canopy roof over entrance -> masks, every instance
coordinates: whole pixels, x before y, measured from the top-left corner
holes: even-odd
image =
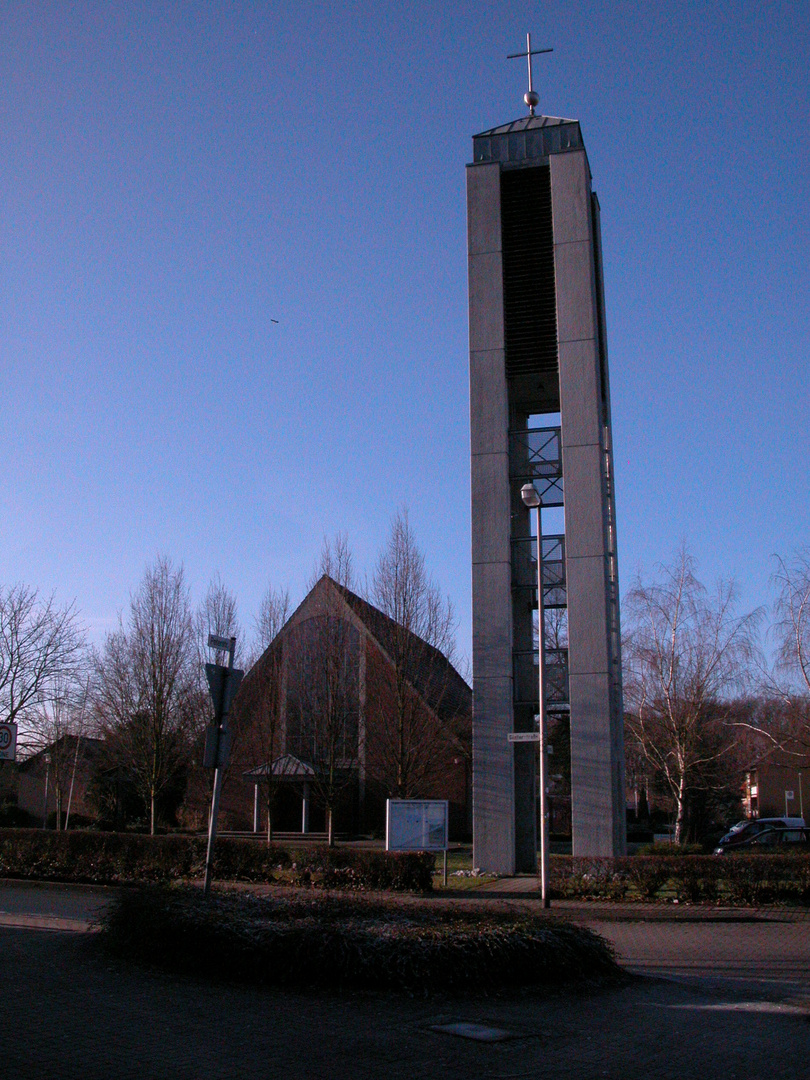
[[[243,773],[245,779],[257,781],[270,777],[274,780],[287,781],[304,781],[312,779],[315,775],[315,771],[312,765],[303,761],[291,754],[287,754],[274,760],[271,766],[267,763]]]

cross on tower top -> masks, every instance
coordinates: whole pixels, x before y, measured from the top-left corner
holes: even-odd
[[[528,91],[524,96],[524,100],[529,109],[530,116],[534,116],[534,111],[535,107],[539,102],[539,97],[533,88],[532,69],[532,56],[552,52],[553,48],[542,49],[533,51],[531,48],[531,42],[530,33],[527,33],[527,40],[526,51],[522,53],[512,54],[508,54],[507,59],[526,57],[528,66]]]

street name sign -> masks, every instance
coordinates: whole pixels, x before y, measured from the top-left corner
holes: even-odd
[[[539,743],[541,740],[541,736],[539,732],[514,732],[508,734],[507,738],[509,743]]]

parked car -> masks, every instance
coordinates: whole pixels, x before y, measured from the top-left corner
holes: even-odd
[[[783,853],[791,851],[810,851],[810,830],[805,827],[804,818],[783,817],[785,818],[758,819],[748,822],[737,823],[721,840],[713,853],[717,855],[737,852],[752,853],[773,851],[777,849]]]

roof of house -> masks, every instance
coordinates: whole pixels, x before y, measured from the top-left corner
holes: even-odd
[[[32,768],[36,768],[41,762],[45,754],[52,753],[57,745],[61,744],[61,748],[70,754],[76,752],[78,740],[79,758],[84,761],[93,760],[97,757],[103,745],[103,740],[89,736],[77,736],[73,734],[66,734],[53,742],[32,753],[18,763],[19,770],[25,772]]]

